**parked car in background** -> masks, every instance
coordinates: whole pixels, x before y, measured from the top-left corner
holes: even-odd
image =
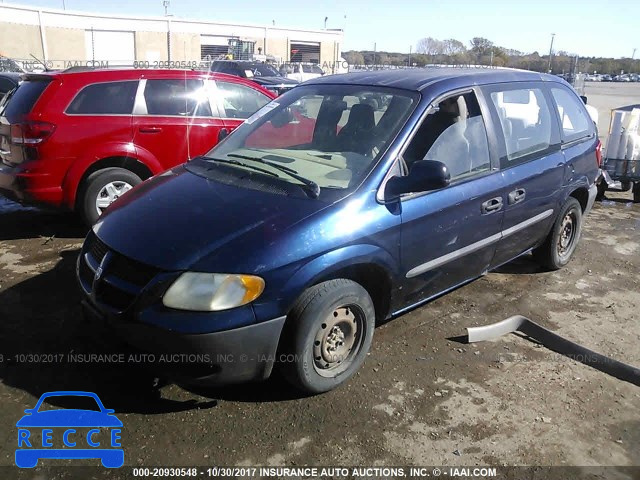
[[[275,365],[294,386],[308,393],[326,392],[351,378],[363,363],[370,348],[376,322],[391,318],[480,276],[528,251],[547,269],[560,269],[570,261],[579,242],[583,217],[593,205],[599,168],[597,131],[577,93],[565,82],[555,76],[505,69],[436,68],[355,73],[320,77],[285,93],[238,128],[234,134],[205,155],[155,177],[114,203],[88,234],[78,260],[78,277],[88,318],[109,325],[126,342],[146,352],[196,353],[207,361],[175,365],[171,377],[199,384],[259,380],[269,377]],[[365,100],[385,96],[377,110]]]
[[[0,100],[2,100],[2,97],[8,92],[17,86],[20,80],[21,73],[13,72],[0,72]]]
[[[2,56],[0,56],[0,72],[6,72],[23,73],[24,71],[22,67],[16,62],[10,58]]]
[[[7,98],[0,112],[0,193],[17,201],[71,209],[79,213],[91,225],[111,202],[147,178],[208,151],[246,119],[276,96],[252,82],[228,75],[178,70],[115,70],[87,70],[24,75],[24,81]]]
[[[211,67],[211,71],[231,75],[250,80],[271,91],[277,95],[281,94],[296,86],[299,82],[284,76],[273,66],[267,63],[254,61],[234,60],[217,60],[212,63]]]
[[[295,64],[290,64],[291,70],[286,76],[291,79],[302,82],[322,76],[325,74],[320,66],[316,64],[304,63],[293,63]]]

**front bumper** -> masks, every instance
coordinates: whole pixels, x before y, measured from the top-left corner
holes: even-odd
[[[122,322],[97,309],[89,300],[82,301],[85,318],[92,323],[108,330],[128,346],[147,355],[141,356],[151,369],[178,382],[193,385],[211,386],[242,382],[264,380],[270,376],[275,361],[279,339],[286,317],[284,316],[260,323],[218,332],[194,334],[179,333],[138,322]]]

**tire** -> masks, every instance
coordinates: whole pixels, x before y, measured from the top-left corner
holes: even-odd
[[[633,192],[633,199],[634,203],[640,203],[640,182],[636,182],[634,183]]]
[[[121,168],[114,167],[96,171],[89,176],[86,181],[78,204],[80,208],[80,213],[85,223],[90,226],[96,222],[104,209],[113,201],[130,189],[142,182],[141,178],[131,171]],[[99,197],[101,200],[100,204],[104,206],[99,209],[98,204]],[[116,189],[109,191],[109,185]]]
[[[370,348],[375,326],[375,312],[373,303],[368,293],[361,285],[346,279],[335,279],[318,284],[306,290],[295,303],[288,317],[283,339],[284,347],[279,358],[288,360],[279,365],[286,380],[298,389],[307,394],[316,394],[336,388],[353,376],[363,363]]]
[[[633,182],[626,181],[625,182],[621,182],[621,191],[624,192],[631,190],[633,184],[631,183]]]
[[[565,266],[570,260],[576,248],[580,238],[582,225],[582,208],[579,202],[573,197],[569,197],[561,209],[555,221],[552,229],[544,243],[533,251],[534,258],[539,263],[550,270],[557,270]]]

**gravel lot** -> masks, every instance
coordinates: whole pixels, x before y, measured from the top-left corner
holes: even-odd
[[[16,353],[114,352],[118,348],[103,332],[91,331],[83,325],[74,271],[76,258],[85,230],[69,215],[21,208],[0,199],[0,382],[0,466],[13,465],[18,420],[43,392],[68,389],[93,391],[124,421],[123,438],[126,465],[428,465],[640,465],[640,388],[560,356],[518,335],[509,335],[495,341],[469,345],[457,341],[467,327],[488,324],[520,313],[587,347],[627,363],[640,367],[640,205],[630,203],[630,193],[610,193],[605,201],[597,204],[586,222],[580,245],[569,267],[557,272],[543,272],[526,256],[442,298],[378,327],[375,334],[373,349],[360,373],[346,386],[318,397],[300,398],[279,380],[206,391],[191,391],[172,384],[154,388],[152,374],[131,364],[42,363],[14,357]],[[640,84],[588,84],[589,103],[599,107],[601,118],[613,107],[640,101]],[[0,476],[11,479],[18,472],[4,469]]]

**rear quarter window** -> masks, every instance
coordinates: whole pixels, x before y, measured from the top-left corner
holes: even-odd
[[[10,122],[26,114],[30,113],[35,104],[51,81],[49,80],[36,80],[32,81],[26,81],[22,82],[9,98],[5,99],[6,103],[0,114],[8,118]]]
[[[132,113],[135,98],[138,85],[138,80],[133,81],[108,82],[89,85],[85,87],[78,93],[69,106],[66,111],[67,114],[81,114],[88,115],[115,114],[128,115]]]
[[[556,104],[564,142],[569,142],[583,138],[590,137],[594,128],[592,121],[580,99],[571,92],[563,88],[554,88],[550,89]]]

